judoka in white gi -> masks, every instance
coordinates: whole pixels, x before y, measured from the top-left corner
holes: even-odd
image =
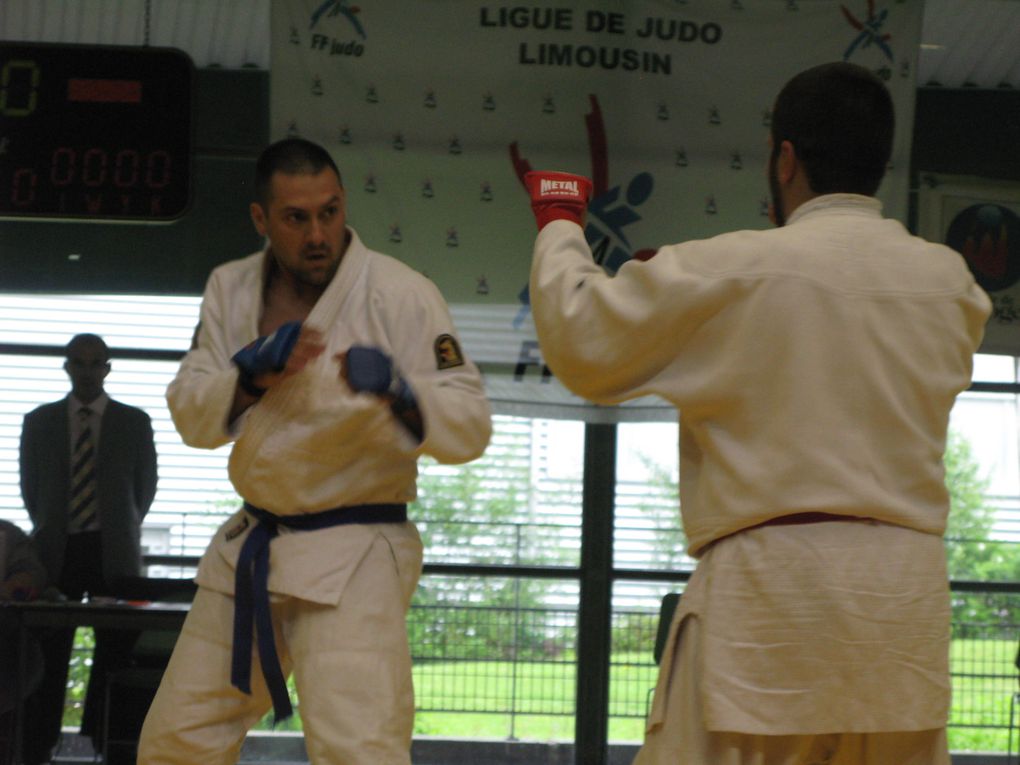
[[[991,304],[955,251],[911,236],[899,222],[883,219],[875,194],[891,153],[893,105],[883,83],[861,67],[840,63],[808,69],[787,83],[774,105],[768,173],[777,229],[738,232],[661,248],[648,262],[629,261],[611,278],[594,263],[582,229],[588,179],[556,173],[532,173],[527,180],[540,230],[535,245],[529,293],[544,358],[557,378],[579,395],[607,405],[648,393],[664,397],[680,411],[680,507],[691,554],[699,559],[672,624],[643,744],[634,765],[947,765],[949,594],[942,542],[949,506],[942,465],[949,412],[958,393],[966,388]]]
[[[333,765],[407,765],[409,759],[414,707],[405,616],[421,570],[422,544],[414,525],[406,520],[406,503],[414,499],[418,455],[428,454],[445,463],[464,463],[482,454],[491,433],[490,411],[477,368],[463,356],[445,301],[430,280],[392,258],[367,248],[346,222],[345,194],[336,165],[322,148],[299,138],[272,144],[258,160],[252,217],[257,230],[268,239],[265,250],[215,268],[207,282],[194,342],[166,394],[174,421],[186,444],[213,449],[233,441],[228,475],[246,505],[219,529],[198,567],[198,593],[142,732],[138,760],[145,765],[235,763],[247,730],[273,705],[278,719],[291,713],[283,678],[293,671],[310,762]]]

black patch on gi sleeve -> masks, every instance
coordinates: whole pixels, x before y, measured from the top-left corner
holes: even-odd
[[[451,334],[440,334],[434,342],[434,350],[436,358],[437,369],[441,370],[464,365],[465,361],[458,342]]]
[[[237,537],[247,529],[250,523],[247,515],[243,516],[239,522],[225,532],[225,541],[231,541]]]

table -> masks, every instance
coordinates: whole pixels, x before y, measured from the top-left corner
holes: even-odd
[[[23,657],[27,655],[28,635],[32,628],[54,627],[73,628],[85,626],[101,629],[142,631],[147,630],[179,630],[190,608],[190,603],[151,602],[94,600],[85,602],[62,601],[0,602],[0,619],[11,620],[17,624],[16,671],[13,743],[15,762],[20,762],[24,721],[23,690],[25,682]]]

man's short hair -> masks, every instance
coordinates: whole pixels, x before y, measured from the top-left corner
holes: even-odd
[[[65,358],[69,359],[76,348],[85,345],[92,345],[100,347],[103,351],[106,361],[109,361],[110,357],[109,348],[103,339],[98,335],[91,333],[79,333],[72,337],[65,346]]]
[[[800,162],[804,165],[811,189],[815,194],[854,193],[873,196],[879,187],[891,155],[894,130],[894,110],[891,97],[883,82],[867,69],[850,63],[836,62],[813,67],[793,77],[783,88],[776,99],[771,122],[773,153],[776,157],[784,140],[791,143]]]
[[[328,152],[317,144],[302,138],[289,138],[273,143],[264,150],[257,160],[255,174],[255,199],[265,210],[269,202],[272,176],[278,172],[290,175],[316,175],[326,168],[333,170],[342,187],[342,181],[339,169]]]

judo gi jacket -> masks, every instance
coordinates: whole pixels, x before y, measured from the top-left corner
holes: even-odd
[[[680,410],[680,507],[691,554],[702,560],[684,593],[673,632],[689,613],[703,620],[706,648],[702,700],[709,729],[765,734],[918,730],[944,726],[948,710],[949,597],[941,540],[949,507],[942,460],[949,413],[957,394],[966,388],[991,304],[955,251],[910,235],[899,222],[883,218],[878,200],[847,193],[816,197],[796,209],[784,228],[738,232],[661,248],[648,262],[626,262],[612,278],[594,263],[580,227],[567,221],[552,221],[537,236],[530,285],[534,317],[545,361],[560,380],[577,394],[606,405],[654,393]],[[848,523],[759,527],[765,522],[804,512],[869,519],[840,542]],[[669,677],[672,648],[667,646],[656,704]],[[661,719],[661,709],[653,708],[651,725]]]
[[[490,410],[477,366],[462,356],[446,303],[432,282],[395,259],[367,248],[350,228],[351,239],[337,272],[305,322],[323,332],[326,351],[301,372],[273,387],[234,424],[227,422],[238,374],[231,355],[257,337],[268,253],[262,251],[214,269],[205,289],[196,341],[166,393],[173,419],[186,444],[211,449],[233,441],[228,475],[241,498],[278,515],[315,512],[340,506],[408,502],[414,499],[418,457],[425,453],[444,463],[463,463],[478,457],[485,450],[491,431]],[[359,553],[374,535],[357,527],[338,527],[307,533],[283,530],[273,545],[269,591],[335,605]],[[334,355],[354,345],[374,346],[389,355],[414,392],[424,423],[424,438],[420,444],[375,395],[351,392],[339,378]],[[233,592],[233,569],[250,521],[241,511],[219,530],[199,568],[198,583],[225,593]]]

